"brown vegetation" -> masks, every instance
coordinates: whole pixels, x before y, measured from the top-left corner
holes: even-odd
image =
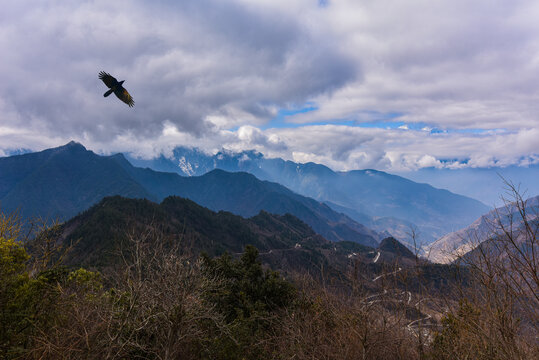
[[[416,257],[416,266],[402,270],[397,260],[387,264],[384,273],[369,273],[369,268],[358,263],[350,267],[346,286],[331,287],[325,278],[296,274],[285,281],[277,272],[262,268],[256,248],[250,247],[237,259],[227,255],[216,258],[188,256],[181,243],[168,241],[153,227],[130,234],[123,250],[118,255],[123,261],[109,273],[62,267],[61,260],[68,255],[69,248],[58,249],[53,227],[35,239],[31,258],[20,242],[14,241],[20,233],[20,223],[14,218],[2,218],[0,222],[0,357],[39,359],[490,359],[534,359],[539,357],[538,264],[537,222],[529,221],[525,202],[515,191],[517,205],[525,225],[518,234],[507,228],[488,245],[478,247],[473,256],[463,258],[460,266],[466,277],[438,289],[432,290],[432,269]]]
[[[539,245],[537,238],[539,231],[539,208],[529,205],[513,184],[507,183],[511,201],[505,201],[505,211],[499,212],[490,239],[476,246],[474,250],[460,258],[461,266],[468,268],[472,277],[471,288],[463,289],[461,302],[443,320],[444,329],[435,341],[436,357],[444,359],[464,358],[485,359],[539,359]]]

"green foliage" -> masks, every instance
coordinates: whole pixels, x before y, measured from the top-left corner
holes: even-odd
[[[22,347],[25,339],[24,331],[27,327],[26,314],[24,306],[26,302],[25,289],[30,281],[25,264],[29,257],[22,245],[11,238],[0,237],[0,357],[7,357],[18,352],[18,348]]]
[[[11,282],[16,278],[24,274],[26,260],[29,258],[23,246],[13,238],[9,239],[0,236],[0,278],[3,284],[5,282]]]
[[[75,286],[81,291],[85,293],[88,292],[94,292],[103,289],[102,277],[99,273],[86,270],[86,269],[81,268],[71,272],[68,276],[67,280],[70,286]]]
[[[442,318],[442,331],[436,335],[432,347],[432,353],[431,355],[433,359],[453,359],[461,357],[479,359],[495,359],[496,349],[490,347],[488,342],[484,341],[483,330],[481,324],[481,311],[466,300],[460,300],[459,307],[455,314],[450,313]]]
[[[292,284],[281,278],[277,272],[263,269],[258,257],[258,251],[255,247],[248,245],[240,259],[235,261],[228,253],[213,260],[207,256],[203,256],[206,273],[210,276],[215,276],[224,281],[224,286],[216,292],[209,295],[209,299],[217,305],[217,309],[226,316],[227,321],[233,321],[239,318],[248,318],[261,313],[267,313],[289,305],[295,297],[295,289]]]
[[[21,242],[16,239],[20,231],[20,226],[15,218],[3,216],[0,220],[0,359],[20,358],[33,346],[32,340],[38,329],[47,329],[57,320],[64,309],[58,301],[65,288],[76,283],[79,293],[98,286],[98,274],[93,273],[82,269],[71,272],[64,266],[55,266],[33,274],[29,272],[29,263],[42,262],[41,259],[32,259]]]
[[[246,246],[245,251],[239,260],[234,260],[229,254],[213,259],[203,255],[206,275],[210,277],[214,277],[223,282],[223,286],[206,294],[208,301],[216,306],[216,309],[224,315],[228,328],[226,335],[215,339],[212,357],[226,359],[261,358],[260,349],[252,345],[260,340],[266,338],[279,315],[278,310],[292,306],[297,293],[293,285],[280,277],[277,272],[263,269],[258,257],[258,250],[252,246]]]
[[[28,347],[33,332],[37,326],[42,326],[53,318],[55,311],[54,307],[58,293],[57,284],[64,282],[67,277],[68,272],[66,268],[55,268],[40,273],[35,276],[30,276],[26,268],[26,263],[29,257],[22,245],[13,239],[0,238],[0,325],[0,355],[5,358],[16,357]]]

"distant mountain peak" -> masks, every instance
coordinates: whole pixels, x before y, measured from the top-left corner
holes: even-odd
[[[130,162],[127,159],[123,153],[117,153],[109,156],[112,160],[113,159],[121,164],[125,166],[131,166]]]
[[[64,145],[59,147],[60,148],[81,148],[85,150],[87,150],[82,144],[77,142],[73,140],[70,141],[70,142]]]
[[[81,144],[72,140],[68,143],[64,145],[54,148],[43,151],[52,151],[52,154],[56,154],[65,152],[69,153],[73,153],[77,154],[87,152],[92,152],[88,150]]]

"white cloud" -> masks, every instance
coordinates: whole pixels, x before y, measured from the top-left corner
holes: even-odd
[[[338,52],[329,39],[316,38],[291,15],[265,12],[255,6],[241,6],[233,2],[226,3],[216,0],[187,0],[182,2],[104,1],[81,2],[40,1],[5,4],[6,12],[0,23],[0,42],[4,54],[0,60],[0,97],[13,105],[19,117],[1,120],[16,126],[33,127],[29,119],[35,118],[53,133],[74,136],[84,130],[92,139],[108,141],[129,130],[140,136],[158,136],[163,123],[168,120],[182,130],[200,136],[214,126],[222,128],[249,124],[260,125],[275,115],[275,107],[282,107],[337,88],[355,76],[357,69],[349,59]],[[135,98],[136,107],[130,110],[113,98],[102,99],[106,88],[96,77],[100,69],[126,80],[125,86]]]
[[[415,1],[399,2],[382,0],[373,2],[342,1],[334,2],[328,7],[327,26],[339,39],[339,44],[362,66],[364,77],[359,81],[352,82],[330,94],[324,94],[314,99],[320,110],[294,116],[289,120],[301,123],[334,119],[354,119],[362,121],[358,114],[362,111],[396,112],[404,114],[399,120],[410,122],[423,122],[443,128],[503,128],[514,129],[537,126],[539,66],[539,27],[536,20],[539,15],[539,7],[532,1],[505,1],[493,3],[489,1]]]
[[[278,157],[303,163],[311,161],[324,164],[336,170],[346,170],[370,168],[395,172],[414,170],[426,167],[445,168],[454,169],[468,167],[503,167],[515,164],[526,166],[539,163],[539,154],[534,153],[539,130],[525,130],[484,135],[484,134],[439,133],[434,135],[422,130],[412,130],[364,128],[339,125],[314,125],[297,128],[273,129],[262,130],[252,126],[243,126],[235,131],[218,130],[200,137],[181,131],[171,123],[166,123],[160,135],[151,139],[138,137],[133,133],[118,136],[113,142],[113,147],[107,142],[84,142],[89,148],[101,153],[121,151],[131,152],[140,157],[150,158],[161,154],[169,154],[173,148],[179,144],[184,146],[197,147],[209,153],[215,153],[223,149],[237,152],[247,149],[252,149],[263,153],[268,157]],[[527,157],[522,154],[533,153]]]
[[[130,151],[150,157],[179,145],[198,146],[208,151],[256,149],[270,155],[301,161],[318,161],[336,169],[371,168],[386,170],[445,167],[525,165],[539,161],[539,51],[539,4],[530,0],[502,1],[428,0],[331,1],[321,8],[316,0],[255,0],[115,1],[68,2],[58,1],[10,1],[3,5],[0,21],[0,151],[19,148],[41,149],[74,139],[99,152]],[[115,98],[102,98],[105,88],[96,76],[101,69],[121,78],[137,102],[131,110]],[[311,124],[347,120],[372,123],[386,114],[400,114],[395,120],[403,123],[400,130]],[[299,108],[307,103],[317,109],[287,117],[290,127],[274,128],[267,124],[282,108]],[[462,129],[483,129],[480,133],[466,132]]]

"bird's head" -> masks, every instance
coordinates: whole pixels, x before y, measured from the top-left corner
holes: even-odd
[[[118,83],[121,85],[123,84],[125,80],[123,80]]]

